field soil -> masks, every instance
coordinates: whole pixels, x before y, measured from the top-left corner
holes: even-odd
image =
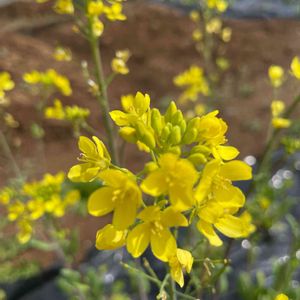
[[[46,131],[44,148],[45,157],[38,155],[38,145],[32,138],[30,132],[31,123],[38,118],[35,107],[40,96],[31,94],[22,82],[22,73],[36,69],[42,71],[52,67],[70,79],[73,90],[72,97],[60,97],[64,104],[77,104],[91,109],[91,123],[99,132],[99,137],[103,134],[101,117],[98,112],[98,104],[92,97],[82,76],[81,61],[86,61],[92,65],[87,41],[72,29],[73,25],[69,18],[54,15],[47,4],[40,5],[27,1],[22,1],[0,9],[0,71],[10,71],[17,87],[8,95],[12,103],[9,109],[21,125],[7,137],[16,145],[13,150],[23,170],[28,170],[31,177],[40,176],[45,170],[53,173],[61,170],[66,171],[74,164],[79,153],[71,128],[62,122],[42,120]],[[287,68],[293,56],[300,54],[300,22],[293,20],[276,19],[268,20],[245,20],[229,19],[223,21],[234,30],[232,40],[226,47],[226,53],[231,65],[226,75],[226,88],[221,89],[221,99],[217,105],[223,118],[229,125],[228,139],[230,144],[241,150],[241,159],[247,155],[259,156],[263,150],[270,118],[269,109],[272,93],[267,76],[268,65],[277,64]],[[120,108],[120,96],[138,91],[149,93],[154,105],[160,105],[167,99],[176,99],[180,92],[172,83],[173,77],[193,64],[201,65],[202,61],[194,47],[191,36],[194,26],[185,13],[166,6],[157,5],[139,1],[131,1],[125,4],[125,11],[128,17],[127,21],[107,24],[100,46],[106,73],[110,68],[110,62],[116,49],[130,49],[132,56],[129,62],[130,74],[126,76],[118,76],[109,90],[112,108]],[[82,253],[91,246],[96,231],[104,221],[98,218],[88,217],[80,220],[71,218],[65,221],[80,228],[82,243]],[[139,170],[146,156],[130,146],[126,148],[126,157],[124,165],[132,170]],[[72,62],[56,62],[51,55],[58,44],[71,48],[73,55]],[[300,90],[295,81],[289,79],[277,96],[288,103]],[[0,153],[0,185],[4,185],[13,174],[3,153]],[[50,260],[45,258],[43,263],[48,264]]]

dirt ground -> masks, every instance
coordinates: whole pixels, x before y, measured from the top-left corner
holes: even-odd
[[[72,97],[60,97],[65,104],[75,103],[90,108],[92,112],[91,123],[102,133],[101,118],[98,113],[98,105],[87,91],[81,72],[80,61],[85,60],[90,62],[89,50],[86,41],[72,30],[72,23],[67,19],[53,19],[53,15],[47,5],[40,6],[27,1],[22,1],[0,9],[0,71],[4,70],[11,73],[17,88],[9,94],[12,101],[11,110],[21,125],[13,135],[21,140],[21,147],[14,150],[20,164],[24,169],[28,163],[28,158],[33,158],[31,168],[35,174],[40,174],[45,170],[52,172],[66,170],[73,165],[78,154],[77,142],[72,136],[71,129],[64,124],[51,121],[43,121],[46,129],[45,161],[37,155],[36,145],[30,136],[30,124],[36,117],[35,104],[38,100],[38,96],[32,96],[22,85],[22,74],[33,69],[44,70],[50,67],[69,77],[73,88]],[[259,155],[262,151],[269,121],[269,106],[272,94],[267,77],[267,69],[270,64],[279,64],[287,69],[293,56],[300,54],[300,22],[293,20],[237,20],[224,20],[233,30],[233,38],[227,48],[226,56],[230,59],[231,67],[227,74],[228,88],[223,91],[222,100],[219,104],[221,115],[229,124],[228,141],[240,149],[242,158],[250,154]],[[119,76],[109,90],[112,108],[118,107],[121,95],[138,91],[149,93],[154,103],[159,104],[165,97],[176,98],[180,92],[172,83],[173,77],[194,63],[202,65],[191,38],[191,33],[194,27],[187,15],[180,11],[166,7],[138,1],[131,1],[124,6],[129,20],[107,25],[101,45],[105,71],[109,70],[114,51],[120,49],[130,49],[132,56],[129,62],[130,74],[124,77]],[[83,240],[93,240],[100,223],[99,219],[90,217],[79,221]],[[56,62],[52,57],[53,50],[58,44],[72,48],[73,62]],[[138,169],[145,157],[130,146],[125,164],[133,170]],[[279,97],[288,102],[299,92],[299,87],[291,80],[284,85]],[[5,158],[0,152],[0,186],[12,175]]]

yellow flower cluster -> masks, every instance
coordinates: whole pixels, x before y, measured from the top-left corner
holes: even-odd
[[[279,100],[275,100],[271,102],[272,120],[272,126],[275,128],[286,128],[290,127],[291,123],[291,122],[289,119],[281,117],[282,114],[285,110],[285,104],[283,101]]]
[[[7,72],[0,72],[0,99],[5,97],[5,92],[13,89],[15,85],[11,78],[10,74]]]
[[[213,9],[219,12],[220,13],[222,13],[226,11],[228,7],[228,1],[224,0],[207,0],[205,1],[208,8]]]
[[[179,87],[184,89],[183,93],[180,95],[179,100],[180,102],[184,103],[188,101],[196,101],[198,98],[199,94],[205,95],[205,96],[209,95],[210,92],[208,83],[205,77],[203,69],[195,65],[192,65],[189,69],[178,75],[174,78],[174,84]]]
[[[190,272],[193,264],[193,254],[187,250],[180,248],[174,234],[177,228],[192,226],[195,220],[197,228],[209,241],[211,245],[222,246],[222,241],[214,229],[229,237],[238,238],[247,236],[256,229],[251,223],[251,217],[247,212],[237,215],[240,208],[244,206],[245,198],[241,190],[233,185],[232,181],[249,180],[252,176],[251,168],[245,163],[235,159],[239,153],[236,148],[224,145],[226,141],[227,124],[217,116],[218,110],[200,117],[195,117],[186,122],[182,113],[172,101],[163,116],[157,108],[150,109],[150,96],[139,92],[134,96],[124,96],[121,100],[124,111],[115,110],[111,112],[112,119],[120,128],[120,134],[125,140],[135,143],[141,148],[150,151],[152,159],[137,176],[126,169],[119,168],[111,163],[110,157],[103,143],[94,136],[92,141],[86,137],[79,137],[79,147],[82,152],[80,159],[81,163],[71,168],[68,176],[73,181],[89,181],[100,178],[104,185],[90,195],[88,202],[89,213],[95,216],[102,216],[112,212],[112,222],[98,231],[96,239],[96,248],[110,250],[125,246],[133,257],[140,257],[149,245],[155,257],[169,265],[172,278],[182,287],[184,283],[183,272]]]
[[[278,294],[274,300],[289,300],[288,296],[285,296],[287,295],[280,293],[282,294]]]
[[[107,5],[103,3],[105,2],[101,0],[95,0],[97,1],[92,0],[94,1],[88,1],[87,9],[87,13],[91,27],[92,32],[94,36],[98,37],[102,35],[104,29],[104,25],[102,21],[101,22],[100,17],[104,15],[109,21],[122,21],[126,20],[126,16],[121,12],[123,8],[121,3],[117,1],[109,1],[111,5]]]
[[[69,80],[64,76],[58,73],[53,69],[48,69],[48,70],[44,72],[40,72],[35,70],[31,72],[23,74],[23,80],[27,83],[31,85],[35,85],[37,84],[41,85],[45,88],[53,87],[57,89],[59,91],[65,96],[70,96],[72,93],[72,91]]]
[[[63,192],[62,185],[65,179],[65,174],[61,172],[55,175],[45,174],[42,180],[26,183],[19,189],[6,187],[0,190],[0,203],[6,207],[8,214],[8,219],[17,223],[18,231],[17,237],[20,243],[25,243],[30,240],[34,230],[33,228],[34,222],[41,218],[46,214],[56,218],[60,218],[64,215],[67,208],[75,205],[80,200],[80,193],[76,190],[72,190],[67,192]]]
[[[51,107],[46,107],[44,111],[45,118],[50,119],[64,120],[69,121],[69,122],[78,124],[84,122],[86,118],[90,115],[90,113],[89,109],[83,108],[80,107],[76,105],[70,106],[63,106],[60,100],[59,99],[55,99],[54,101],[54,105]]]

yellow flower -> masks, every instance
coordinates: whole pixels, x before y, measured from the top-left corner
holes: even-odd
[[[128,252],[135,258],[140,256],[145,251],[149,244],[151,245],[151,249],[154,255],[159,259],[165,262],[176,253],[177,246],[176,241],[169,229],[171,227],[188,226],[188,221],[184,216],[171,207],[169,207],[162,212],[158,206],[149,206],[142,211],[138,216],[143,222],[134,227],[128,234],[126,243]]]
[[[98,216],[103,216],[113,211],[113,219],[112,223],[116,230],[124,230],[134,223],[136,217],[137,209],[141,206],[142,202],[141,191],[137,185],[134,177],[131,173],[127,173],[117,170],[110,169],[104,171],[99,174],[99,178],[104,182],[105,186],[92,193],[88,201],[88,210],[91,215]]]
[[[183,270],[185,270],[188,274],[191,271],[193,263],[193,257],[191,253],[189,251],[181,249],[178,248],[175,254],[169,258],[168,262],[170,267],[170,273],[172,278],[182,287],[184,286],[184,281]]]
[[[63,107],[61,102],[59,99],[55,99],[54,102],[54,106],[52,107],[46,107],[44,111],[45,118],[49,119],[66,120],[74,123],[83,121],[85,119],[89,116],[90,112],[88,109],[83,108],[79,107],[76,105]]]
[[[46,107],[44,112],[45,118],[50,119],[54,119],[63,120],[65,117],[65,113],[61,102],[59,99],[55,99],[54,102],[54,106],[52,107]]]
[[[222,57],[218,57],[216,60],[216,64],[222,71],[226,71],[230,66],[230,64],[228,60],[226,58]]]
[[[280,293],[282,294],[278,294],[275,298],[274,300],[289,300],[288,296],[285,296],[287,295]]]
[[[226,11],[228,7],[228,2],[224,0],[207,0],[206,2],[208,7],[212,9],[216,9],[218,12],[222,13]]]
[[[11,222],[12,221],[16,220],[22,216],[25,210],[25,204],[18,200],[8,206],[8,218]]]
[[[221,19],[217,18],[213,18],[207,22],[206,27],[206,31],[211,34],[213,33],[216,34],[220,33],[222,28],[222,23]]]
[[[43,72],[33,71],[29,73],[25,73],[23,76],[23,80],[27,83],[32,85],[37,84],[42,84],[46,86],[46,87],[51,86],[53,86],[57,88],[62,94],[66,96],[70,96],[72,93],[72,91],[69,80],[64,76],[59,74],[53,69],[49,69],[45,72]]]
[[[111,66],[113,71],[116,73],[120,74],[125,75],[129,73],[129,70],[126,64],[130,56],[130,52],[127,50],[120,50],[116,52],[116,56],[112,61]]]
[[[96,37],[100,37],[102,34],[104,30],[104,24],[96,17],[92,19],[92,31],[93,33]]]
[[[207,96],[210,92],[208,83],[204,75],[204,70],[196,65],[192,65],[189,69],[182,73],[178,75],[174,78],[174,84],[179,87],[184,89],[184,91],[181,95],[179,99],[181,102],[185,102],[189,100],[192,101],[196,101],[198,97],[199,94],[203,94],[203,95]]]
[[[219,160],[213,160],[206,164],[201,177],[200,182],[195,191],[195,197],[198,203],[199,207],[198,215],[200,219],[197,225],[198,229],[207,237],[212,245],[217,246],[222,245],[222,241],[215,232],[213,228],[213,225],[225,235],[234,238],[245,236],[252,231],[249,228],[249,218],[246,217],[242,218],[232,216],[237,212],[239,208],[243,206],[246,198],[240,190],[232,185],[231,181],[242,180],[247,180],[251,179],[252,175],[251,169],[248,165],[241,161],[234,160],[227,163],[223,163]]]
[[[273,102],[272,100],[271,107],[272,115],[273,117],[277,117],[281,115],[284,111],[285,109],[285,103],[283,101],[279,100],[274,100]]]
[[[114,3],[109,7],[105,7],[104,13],[105,12],[107,18],[111,21],[118,21],[116,20],[122,21],[126,20],[126,16],[122,13],[122,5],[119,3]]]
[[[56,13],[61,14],[73,14],[74,12],[74,6],[72,0],[57,0],[53,8]]]
[[[78,147],[82,152],[79,161],[83,163],[76,165],[71,168],[68,174],[68,178],[73,181],[81,181],[86,182],[94,180],[100,172],[108,168],[110,164],[111,160],[110,156],[104,144],[98,138],[94,136],[92,137],[93,141],[86,137],[82,136],[79,138]]]
[[[273,118],[272,121],[272,126],[276,129],[285,128],[289,128],[291,125],[291,120],[284,118]]]
[[[203,37],[203,36],[202,32],[198,29],[197,29],[193,31],[192,37],[194,41],[201,41]]]
[[[231,39],[232,33],[232,29],[228,27],[225,27],[222,31],[221,36],[222,40],[226,43],[228,43]]]
[[[23,244],[27,243],[30,239],[32,235],[33,229],[31,224],[28,220],[24,219],[22,219],[17,223],[18,227],[18,229],[17,238],[20,243]]]
[[[9,204],[14,194],[14,190],[8,187],[6,187],[1,190],[0,191],[0,203],[4,205],[5,205]]]
[[[36,220],[43,216],[45,212],[45,202],[43,199],[39,198],[37,199],[35,199],[28,201],[26,207],[29,212],[29,216],[31,220]]]
[[[96,240],[96,248],[99,250],[112,250],[123,247],[126,243],[126,239],[127,231],[121,230],[116,230],[114,226],[110,224],[108,224],[103,228],[97,231]]]
[[[200,20],[200,15],[198,11],[194,10],[193,9],[190,13],[190,19],[195,22],[201,21]]]
[[[269,67],[268,73],[271,84],[273,87],[277,88],[281,86],[284,80],[284,71],[282,67],[275,65],[273,65]]]
[[[5,91],[8,91],[13,89],[15,85],[11,78],[10,74],[7,72],[0,72],[0,98],[3,98],[5,95]]]
[[[93,1],[89,2],[87,12],[88,10],[88,15],[93,16],[100,16],[104,11],[104,5],[102,1],[100,0],[96,0],[98,1]]]
[[[288,119],[280,117],[280,116],[285,110],[285,105],[283,101],[279,100],[275,100],[271,102],[272,118],[272,124],[273,128],[277,129],[282,128],[286,128],[290,127],[291,123],[292,122]]]
[[[145,193],[155,197],[168,194],[172,206],[177,210],[182,211],[190,209],[194,203],[192,192],[193,187],[198,178],[197,172],[193,165],[187,159],[181,159],[176,155],[171,153],[167,153],[160,156],[159,161],[159,167],[148,175],[141,184],[141,188]]]
[[[294,76],[298,79],[300,79],[300,61],[299,57],[295,56],[297,57],[294,57],[291,63],[291,71],[293,75]]]
[[[56,47],[54,52],[53,55],[54,59],[58,61],[71,61],[72,59],[72,53],[70,49],[66,48],[64,48],[59,46],[57,47]]]

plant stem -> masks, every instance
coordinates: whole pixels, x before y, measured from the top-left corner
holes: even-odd
[[[177,296],[176,291],[175,281],[170,277],[170,289],[171,299],[173,300],[177,300]]]
[[[117,163],[117,159],[113,129],[113,125],[109,117],[109,111],[110,111],[107,92],[107,86],[105,80],[102,63],[100,49],[98,44],[98,40],[93,34],[91,28],[91,23],[90,25],[90,34],[89,41],[95,67],[95,74],[96,82],[99,88],[100,88],[100,92],[96,95],[101,109],[102,115],[104,122],[105,129],[108,137],[108,144],[112,159],[113,163]]]
[[[1,130],[0,131],[0,144],[6,157],[10,160],[12,167],[15,173],[18,178],[22,178],[23,177],[20,169],[16,161],[15,160],[10,147],[5,136]]]

